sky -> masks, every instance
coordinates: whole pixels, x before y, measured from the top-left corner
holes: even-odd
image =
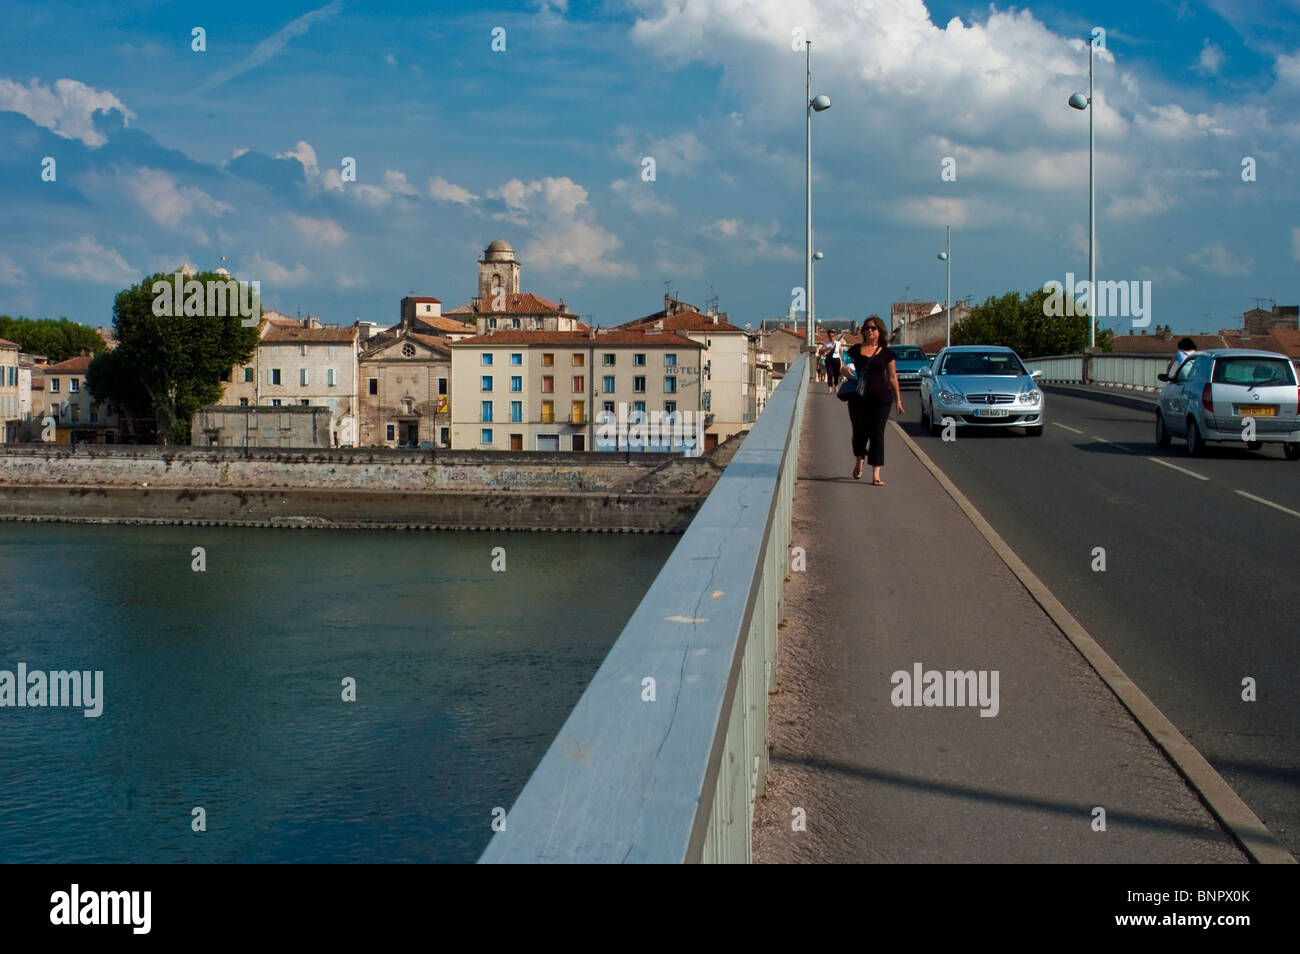
[[[952,297],[976,299],[1087,277],[1089,116],[1066,102],[1088,86],[1089,36],[1101,26],[1105,49],[1095,49],[1098,280],[1150,282],[1150,321],[1186,333],[1238,326],[1257,299],[1300,302],[1300,0],[1155,0],[1011,6],[906,0],[543,0],[510,4],[329,2],[72,4],[0,2],[0,314],[70,318],[92,326],[111,324],[113,295],[155,271],[226,266],[236,278],[261,281],[263,306],[339,324],[397,321],[403,295],[433,295],[452,308],[476,294],[476,260],[493,238],[510,240],[522,265],[521,286],[608,326],[659,310],[666,288],[700,306],[711,296],[740,325],[787,314],[804,279],[805,59],[798,36],[812,40],[813,91],[833,100],[812,122],[817,316],[860,319],[900,300],[945,298],[944,226],[952,225]],[[1123,316],[1102,323],[1131,333]]]

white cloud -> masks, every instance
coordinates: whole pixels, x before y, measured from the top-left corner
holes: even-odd
[[[337,223],[328,218],[315,218],[290,214],[290,218],[299,235],[305,240],[324,245],[337,246],[346,240],[347,234]]]
[[[643,181],[638,176],[633,178],[616,180],[610,186],[616,200],[636,214],[655,214],[671,216],[675,214],[677,210],[672,204],[660,199],[655,195],[656,183]]]
[[[1195,265],[1207,271],[1223,276],[1248,275],[1251,271],[1250,259],[1237,259],[1220,240],[1207,244],[1199,250],[1190,254],[1187,259]]]
[[[1300,86],[1300,50],[1296,53],[1279,55],[1275,65],[1276,72],[1280,80],[1292,85]]]
[[[268,61],[281,52],[291,39],[304,33],[317,21],[328,18],[338,13],[342,7],[342,0],[333,0],[329,4],[298,17],[270,36],[259,42],[248,56],[215,74],[200,87],[200,93],[222,84]]]
[[[730,255],[742,260],[767,259],[802,259],[802,254],[793,245],[773,241],[781,231],[779,222],[773,222],[768,226],[753,224],[734,218],[723,218],[707,224],[700,229],[701,234],[726,246]]]
[[[1199,56],[1198,66],[1200,70],[1210,75],[1217,75],[1226,57],[1222,49],[1206,38]]]
[[[387,64],[392,65],[396,65],[397,61],[395,56],[391,52],[384,55],[384,59]]]
[[[139,277],[116,250],[102,247],[88,234],[77,239],[57,243],[48,250],[45,257],[46,272],[75,281],[86,281],[103,284],[129,284]]]
[[[1148,113],[1135,115],[1135,124],[1140,130],[1163,139],[1181,140],[1204,135],[1225,135],[1228,131],[1218,120],[1204,113],[1190,114],[1176,103],[1151,107]]]
[[[305,141],[299,141],[294,150],[283,153],[276,154],[274,158],[279,159],[291,158],[296,159],[300,162],[308,179],[316,178],[320,174],[316,152],[312,146]]]
[[[503,199],[508,210],[504,218],[531,229],[532,237],[521,252],[520,258],[547,272],[573,268],[583,275],[605,278],[635,278],[637,273],[636,267],[609,259],[622,246],[621,239],[597,223],[585,189],[568,177],[547,178],[526,183],[516,178],[489,192],[488,197]]]
[[[396,170],[386,170],[384,174],[385,184],[389,191],[395,194],[413,196],[418,194],[418,190],[410,184],[403,172]]]
[[[300,263],[289,269],[258,251],[250,257],[247,269],[241,269],[241,275],[246,280],[257,280],[262,282],[264,286],[275,285],[291,287],[303,284],[309,276],[307,267]]]
[[[0,253],[0,285],[16,285],[21,284],[25,281],[26,275],[25,271],[6,255]]]
[[[1168,285],[1185,283],[1189,280],[1188,276],[1175,266],[1155,266],[1145,265],[1138,269],[1139,278],[1153,281],[1153,285]]]
[[[231,206],[219,201],[197,187],[180,185],[175,175],[165,171],[139,166],[131,172],[118,172],[118,180],[138,202],[155,222],[170,228],[179,228],[182,224],[191,225],[191,218],[200,210],[216,217],[232,210]]]
[[[427,190],[429,197],[438,200],[466,204],[479,198],[466,189],[448,181],[441,176],[435,176],[428,181]]]
[[[38,125],[49,129],[61,137],[81,140],[85,145],[95,148],[105,145],[106,137],[94,128],[93,115],[115,110],[121,113],[125,121],[136,118],[134,113],[127,109],[116,96],[106,91],[96,90],[78,81],[64,78],[56,81],[52,89],[42,85],[34,78],[26,88],[10,80],[0,78],[0,111],[11,111],[21,113]]]

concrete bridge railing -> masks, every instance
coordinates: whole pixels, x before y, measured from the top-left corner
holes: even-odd
[[[1041,370],[1045,373],[1038,379],[1044,383],[1069,383],[1113,386],[1146,391],[1157,391],[1163,386],[1156,376],[1165,371],[1172,355],[1078,354],[1024,359],[1024,364],[1031,370]]]
[[[767,701],[775,682],[776,635],[786,574],[800,428],[810,380],[804,355],[793,364],[621,634],[480,859],[484,863],[579,862],[750,862],[754,799],[763,792],[767,766]]]

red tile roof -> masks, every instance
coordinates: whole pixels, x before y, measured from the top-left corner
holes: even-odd
[[[491,334],[476,335],[456,342],[449,342],[450,348],[491,345],[534,345],[588,347],[598,348],[608,346],[671,346],[693,348],[703,347],[698,343],[676,333],[654,333],[637,330],[616,329],[605,332],[598,331],[594,337],[587,333],[567,331],[553,331],[499,330]]]
[[[43,371],[47,374],[58,374],[83,373],[87,370],[92,359],[90,356],[77,356],[55,364],[46,366]]]
[[[435,297],[421,296],[406,296],[401,300],[406,301],[411,301],[419,303],[436,303],[441,304],[441,300]]]
[[[279,343],[341,343],[355,341],[360,330],[357,326],[309,328],[286,326],[276,323],[266,333],[262,339],[263,342]]]
[[[21,347],[17,343],[4,339],[0,338],[0,347],[19,349]]]
[[[1271,333],[1273,338],[1277,341],[1283,352],[1293,359],[1300,359],[1300,330],[1274,328]]]
[[[633,320],[617,327],[632,330],[646,327],[652,327],[662,320],[664,331],[685,332],[732,332],[747,333],[742,329],[721,318],[715,323],[712,317],[701,314],[697,311],[684,311],[665,317],[652,316]]]
[[[450,355],[449,345],[451,342],[447,339],[439,337],[412,332],[406,336],[425,345],[445,355]]]
[[[430,317],[415,316],[412,320],[413,324],[425,326],[432,329],[454,333],[475,333],[476,325],[444,316]]]
[[[509,293],[504,296],[504,307],[500,309],[493,308],[494,297],[480,300],[480,305],[476,313],[472,303],[444,312],[444,315],[463,314],[488,316],[518,314],[551,314],[574,315],[567,308],[561,309],[560,305],[540,296],[530,293]]]

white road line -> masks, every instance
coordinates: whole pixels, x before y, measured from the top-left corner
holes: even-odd
[[[1061,427],[1074,433],[1079,434],[1083,434],[1083,431],[1054,421],[1055,422],[1051,422],[1056,426]]]
[[[1209,481],[1208,477],[1199,474],[1155,457],[1149,457],[1148,459],[1155,463],[1169,468],[1202,481]]]
[[[1236,490],[1235,493],[1264,505],[1283,512],[1295,517],[1300,518],[1300,512],[1295,511],[1265,499],[1241,490]]]
[[[1135,454],[1136,452],[1117,444],[1115,444],[1103,438],[1092,435],[1093,440],[1112,446],[1126,453]]]

